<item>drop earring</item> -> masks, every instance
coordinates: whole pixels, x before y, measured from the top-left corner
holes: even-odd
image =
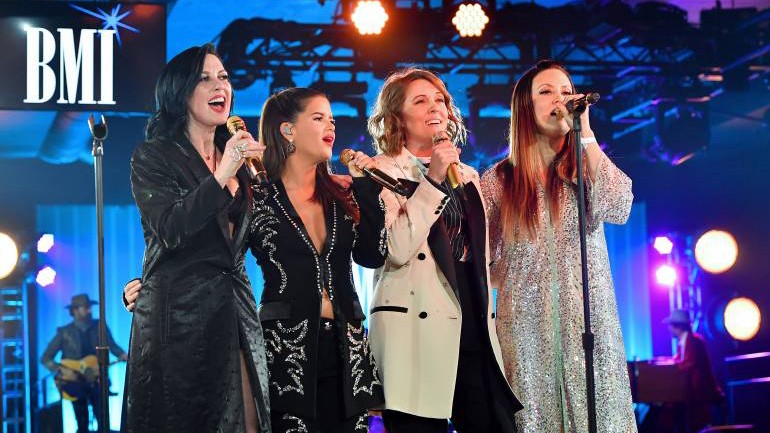
[[[296,151],[296,147],[293,140],[290,140],[287,147],[287,152],[288,154],[292,154]]]

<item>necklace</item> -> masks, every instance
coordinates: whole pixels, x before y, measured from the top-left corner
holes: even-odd
[[[216,171],[217,163],[216,149],[214,149],[214,151],[209,155],[204,154],[203,156],[206,162],[205,162],[208,169],[210,167],[209,163],[212,159],[213,157],[213,166],[211,169],[212,173]]]

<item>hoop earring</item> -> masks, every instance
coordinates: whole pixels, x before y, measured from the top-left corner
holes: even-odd
[[[286,150],[288,154],[292,154],[296,151],[296,147],[293,140],[290,140]]]

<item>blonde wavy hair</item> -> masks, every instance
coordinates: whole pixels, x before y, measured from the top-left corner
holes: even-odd
[[[401,112],[405,99],[405,94],[407,86],[414,81],[421,79],[426,80],[432,84],[443,94],[448,113],[448,119],[447,132],[455,144],[465,142],[467,131],[463,123],[459,109],[454,105],[454,101],[448,91],[444,82],[432,72],[417,68],[408,68],[392,73],[385,81],[379,93],[371,115],[368,120],[368,130],[374,141],[374,147],[377,152],[393,156],[399,154],[406,143],[406,132],[404,123],[401,117]]]

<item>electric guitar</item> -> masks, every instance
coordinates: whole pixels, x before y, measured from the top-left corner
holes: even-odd
[[[74,378],[64,378],[61,373],[55,374],[54,381],[63,398],[72,401],[76,401],[89,395],[93,386],[97,385],[99,378],[99,371],[98,358],[94,355],[89,355],[79,360],[69,359],[62,359],[60,362],[61,367],[74,372]],[[112,365],[119,362],[124,362],[121,360],[115,360],[107,365]]]

